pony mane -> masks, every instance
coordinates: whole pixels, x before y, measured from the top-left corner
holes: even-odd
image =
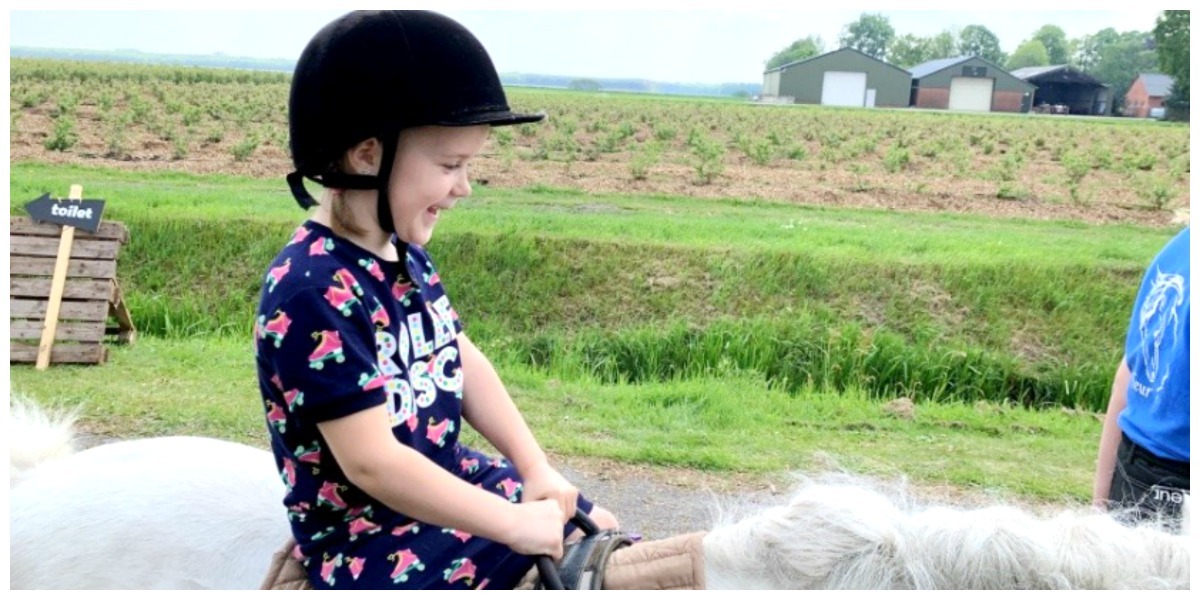
[[[1065,510],[1052,517],[1040,517],[1023,508],[1006,504],[975,508],[920,504],[901,488],[888,494],[867,483],[844,477],[803,481],[786,505],[761,510],[735,523],[727,518],[704,538],[706,580],[710,588],[749,589],[1186,589],[1190,584],[1190,535],[1172,535],[1161,523],[1131,527],[1093,509]]]
[[[54,410],[40,408],[34,401],[20,394],[11,394],[8,432],[10,452],[10,487],[16,484],[33,469],[44,463],[73,454],[76,450],[76,433],[74,427],[78,414],[78,409],[66,410],[62,409]]]

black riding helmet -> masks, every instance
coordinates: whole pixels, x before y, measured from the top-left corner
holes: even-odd
[[[491,59],[476,37],[454,20],[430,11],[356,11],[341,17],[322,28],[307,45],[296,64],[289,99],[290,146],[295,170],[286,177],[294,197],[303,209],[317,204],[303,187],[304,176],[327,187],[379,191],[378,218],[384,232],[394,232],[387,192],[400,129],[429,125],[453,126],[508,125],[540,121],[545,115],[512,113]],[[380,172],[377,176],[343,173],[336,164],[348,149],[373,136],[380,140],[384,149]]]

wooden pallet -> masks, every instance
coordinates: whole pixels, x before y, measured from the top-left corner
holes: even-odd
[[[120,222],[104,221],[95,233],[72,228],[68,233],[59,225],[36,222],[27,217],[10,217],[10,363],[38,363],[39,347],[45,344],[49,347],[48,363],[103,363],[106,359],[105,342],[134,343],[136,332],[116,278],[116,263],[120,247],[129,241],[128,229]],[[65,254],[60,264],[60,250]]]

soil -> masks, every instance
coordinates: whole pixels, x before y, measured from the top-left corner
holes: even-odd
[[[687,155],[671,154],[649,168],[646,178],[635,181],[630,172],[631,151],[600,154],[592,161],[533,160],[503,156],[493,142],[471,165],[474,184],[502,188],[522,188],[537,185],[599,193],[682,196],[703,199],[732,198],[759,199],[804,205],[869,208],[895,211],[969,213],[994,216],[1164,226],[1178,219],[1191,202],[1187,181],[1173,184],[1177,196],[1162,210],[1151,207],[1135,178],[1120,172],[1097,170],[1090,173],[1072,196],[1063,178],[1063,166],[1043,156],[1033,157],[1010,186],[1020,191],[1018,199],[997,198],[997,182],[985,178],[954,176],[948,164],[915,162],[906,170],[892,174],[878,169],[878,157],[868,157],[854,165],[838,164],[827,167],[815,159],[799,162],[778,159],[767,165],[758,165],[732,151],[724,158],[724,171],[709,184],[700,184]],[[116,168],[126,170],[169,170],[197,174],[229,174],[278,178],[282,189],[284,175],[293,170],[288,151],[278,140],[265,140],[244,160],[236,160],[230,150],[241,141],[239,132],[227,133],[219,143],[200,138],[189,141],[182,153],[170,142],[140,128],[129,129],[121,152],[115,154],[108,146],[103,126],[93,105],[78,107],[78,142],[67,151],[49,151],[43,146],[54,128],[49,106],[23,110],[10,135],[10,159]],[[998,155],[977,158],[969,172],[985,173],[999,161]]]

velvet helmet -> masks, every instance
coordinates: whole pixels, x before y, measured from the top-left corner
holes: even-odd
[[[427,11],[354,11],[339,18],[322,28],[307,45],[296,64],[289,97],[289,132],[294,171],[286,177],[294,197],[304,209],[316,204],[301,182],[306,177],[327,187],[379,191],[378,214],[381,229],[393,232],[387,189],[401,129],[431,125],[448,126],[509,125],[539,121],[545,115],[512,113],[492,61],[479,40],[462,25],[443,15]],[[337,166],[345,151],[374,136],[384,147],[379,175],[346,174]]]

